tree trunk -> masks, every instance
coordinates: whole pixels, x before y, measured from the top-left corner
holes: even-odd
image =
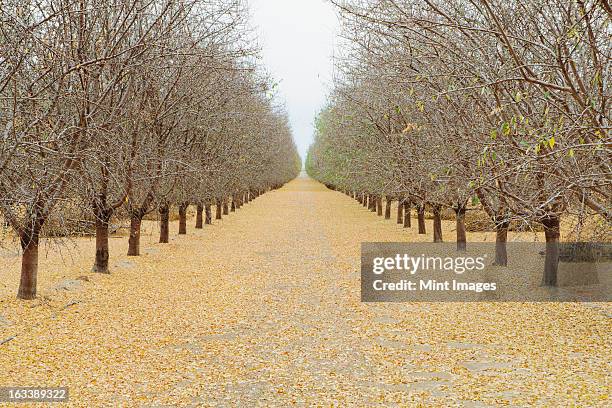
[[[104,213],[96,214],[96,251],[95,262],[91,272],[107,274],[109,273],[109,222],[110,216]]]
[[[216,202],[216,214],[215,219],[220,220],[222,219],[222,211],[221,200],[217,199]]]
[[[209,204],[205,204],[205,224],[207,225],[212,224],[212,216],[211,205]]]
[[[496,239],[495,256],[495,260],[494,265],[507,266],[507,238],[509,223],[505,221],[496,225]]]
[[[549,214],[541,221],[544,226],[546,243],[545,266],[542,284],[545,286],[557,286],[557,274],[558,270],[559,248],[560,226],[559,215],[554,214]]]
[[[404,212],[403,205],[403,200],[399,199],[398,198],[397,214],[396,223],[401,225],[404,223],[403,210]]]
[[[434,243],[438,243],[443,242],[442,233],[441,212],[441,208],[438,204],[432,207],[433,217],[433,235],[434,235],[433,239]]]
[[[425,215],[425,208],[424,204],[420,204],[417,208],[418,218],[418,234],[426,234]]]
[[[160,222],[160,236],[159,243],[169,243],[169,218],[170,208],[168,204],[163,204],[159,206]]]
[[[204,208],[202,204],[197,204],[196,211],[196,223],[195,228],[198,229],[202,229],[203,227],[203,212]]]
[[[183,202],[179,206],[179,230],[178,234],[183,235],[187,234],[187,213],[188,203]]]
[[[38,257],[39,243],[38,234],[36,233],[30,238],[21,237],[21,244],[23,252],[22,257],[21,275],[20,284],[18,291],[17,298],[27,300],[31,300],[36,298],[37,286]]]
[[[376,199],[377,214],[378,216],[382,216],[383,215],[382,206],[382,196],[377,196]]]
[[[230,208],[231,213],[236,211],[235,194],[234,196],[233,194],[231,203]]]
[[[466,210],[464,206],[459,206],[455,208],[456,218],[456,225],[457,247],[457,251],[466,251],[467,246],[466,233],[465,220],[465,216]]]
[[[229,213],[229,207],[227,199],[224,199],[223,202],[223,215],[228,215]]]
[[[385,215],[385,219],[390,219],[391,217],[391,207],[392,201],[390,197],[388,196],[387,195],[386,200]]]
[[[128,256],[140,256],[140,242],[141,228],[142,216],[139,214],[131,214],[130,234],[128,244]]]
[[[403,203],[403,210],[404,212],[403,219],[404,225],[403,223],[404,228],[411,228],[411,204],[410,200],[406,199]]]

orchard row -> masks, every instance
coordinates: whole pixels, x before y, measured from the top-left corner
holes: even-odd
[[[497,230],[497,264],[506,264],[507,229],[515,223],[544,230],[547,244],[545,284],[555,285],[561,219],[572,220],[573,235],[577,240],[611,240],[612,140],[610,133],[611,62],[610,21],[612,12],[606,1],[488,0],[333,0],[342,19],[341,51],[336,59],[336,76],[328,105],[318,116],[316,140],[305,163],[310,176],[376,207],[383,197],[399,201],[402,208],[416,207],[422,221],[426,210],[434,215],[434,241],[442,241],[441,214],[448,208],[456,213],[458,250],[466,248],[465,215],[471,209],[484,211]]]
[[[241,0],[101,0],[24,2],[20,0],[6,0],[0,9],[0,134],[3,138],[0,153],[0,212],[11,232],[5,235],[19,240],[23,252],[19,299],[35,298],[40,238],[51,235],[72,236],[75,218],[95,227],[97,249],[94,270],[107,273],[109,224],[113,218],[130,219],[129,255],[139,255],[140,223],[148,213],[159,212],[162,230],[161,242],[167,241],[167,224],[171,206],[177,206],[182,216],[190,203],[201,208],[232,202],[233,206],[296,177],[301,166],[284,109],[275,102],[274,85],[258,62],[259,52],[247,19],[249,13]]]

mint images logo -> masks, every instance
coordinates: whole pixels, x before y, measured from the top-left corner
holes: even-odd
[[[471,243],[465,251],[458,252],[455,243],[363,243],[361,263],[361,299],[365,302],[413,302],[417,301],[432,302],[513,301],[525,302],[552,301],[610,301],[612,284],[612,256],[590,256],[597,252],[608,253],[609,245],[589,246],[588,257],[583,250],[577,252],[575,244],[561,248],[558,263],[558,285],[554,287],[543,285],[545,243],[539,242],[508,243],[508,266],[492,265],[495,258],[495,243]]]
[[[434,272],[432,271],[449,272],[459,275],[472,271],[481,271],[485,269],[486,254],[478,257],[468,256],[427,256],[423,254],[415,257],[406,253],[397,254],[393,257],[377,257],[373,259],[372,274],[379,275],[392,271],[401,271],[412,276],[416,275],[421,271]],[[439,281],[435,279],[419,279],[413,280],[403,279],[386,282],[382,279],[375,279],[372,283],[372,288],[376,291],[472,291],[478,293],[491,290],[496,290],[496,282],[460,282],[455,279]]]

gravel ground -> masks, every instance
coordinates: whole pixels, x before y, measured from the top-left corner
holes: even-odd
[[[41,263],[39,300],[27,303],[15,300],[19,261],[10,248],[0,253],[0,340],[14,338],[0,346],[0,386],[70,386],[70,406],[94,407],[99,406],[340,406],[477,407],[499,406],[586,407],[609,406],[611,362],[609,309],[606,305],[501,303],[439,303],[367,304],[360,303],[359,253],[361,242],[430,240],[373,215],[343,194],[329,191],[312,180],[300,178],[279,190],[264,195],[213,225],[174,239],[167,245],[156,244],[156,223],[147,223],[141,258],[126,258],[127,240],[123,237],[111,239],[112,276],[90,274],[94,242],[83,238],[60,249],[51,246]],[[491,234],[468,234],[469,240],[493,239]],[[452,223],[444,223],[446,233],[450,238]]]

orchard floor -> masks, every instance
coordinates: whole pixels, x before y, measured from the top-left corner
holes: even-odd
[[[20,259],[9,248],[0,253],[0,341],[15,337],[0,347],[0,386],[70,386],[70,406],[156,407],[161,406],[352,406],[465,407],[516,406],[569,407],[608,406],[612,365],[610,312],[580,304],[447,303],[364,304],[360,302],[360,243],[367,241],[416,241],[431,240],[372,214],[347,197],[306,178],[299,178],[278,191],[270,192],[203,230],[190,229],[188,236],[178,236],[173,224],[171,244],[156,244],[157,223],[147,223],[139,259],[126,257],[127,238],[119,237],[111,239],[111,276],[90,274],[94,239],[79,239],[58,249],[51,246],[41,260],[38,299],[29,303],[15,300]],[[452,224],[445,222],[445,234],[451,238]],[[469,234],[471,240],[493,237]]]

